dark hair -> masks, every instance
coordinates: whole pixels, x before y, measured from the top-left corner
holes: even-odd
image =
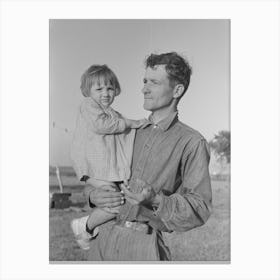
[[[175,52],[171,52],[169,53],[165,53],[157,55],[158,54],[151,54],[146,60],[145,64],[146,68],[151,67],[149,68],[153,68],[158,65],[165,65],[165,69],[168,75],[170,86],[173,87],[177,84],[179,84],[179,83],[184,85],[184,92],[182,93],[185,93],[189,85],[190,81],[190,77],[192,73],[192,71],[191,67],[186,59],[179,55]]]
[[[91,88],[93,84],[97,82],[99,85],[101,81],[104,81],[105,85],[109,84],[110,85],[114,88],[115,92],[115,96],[119,95],[121,91],[120,85],[118,80],[116,76],[112,70],[106,65],[92,65],[85,71],[81,78],[81,84],[80,88],[82,93],[85,97],[89,97]]]

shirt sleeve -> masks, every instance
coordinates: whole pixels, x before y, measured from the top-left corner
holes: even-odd
[[[153,222],[156,225],[160,225],[163,223],[165,227],[163,227],[159,230],[173,232],[171,231],[183,232],[202,225],[207,221],[210,215],[212,206],[212,195],[210,178],[208,166],[210,158],[208,144],[204,139],[200,139],[189,152],[184,153],[181,164],[181,177],[182,182],[176,193],[169,196],[161,194],[162,198],[161,202],[154,214],[153,220],[159,219],[162,223]]]
[[[82,104],[81,109],[81,114],[84,119],[87,123],[89,129],[92,129],[92,131],[98,134],[110,134],[123,133],[127,128],[125,120],[121,115],[116,113],[113,109],[103,110],[100,106],[91,104],[90,102],[86,102]]]

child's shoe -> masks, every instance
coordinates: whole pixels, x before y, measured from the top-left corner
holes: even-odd
[[[90,248],[90,241],[96,236],[98,232],[93,231],[95,232],[92,234],[88,233],[86,230],[86,225],[88,218],[88,216],[85,216],[71,221],[71,227],[74,234],[77,242],[82,250],[89,250]]]

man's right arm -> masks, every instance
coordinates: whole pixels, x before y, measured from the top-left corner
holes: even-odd
[[[132,200],[133,205],[139,203],[140,207],[138,213],[149,220],[149,224],[153,227],[162,231],[175,231],[180,232],[187,231],[203,224],[207,221],[211,213],[212,205],[212,196],[211,183],[208,166],[210,158],[208,145],[205,139],[199,139],[188,153],[183,154],[182,158],[181,173],[182,182],[177,191],[172,194],[167,196],[162,193],[159,194],[151,193],[146,198],[143,192],[139,194],[132,193],[125,189],[123,189],[128,199]],[[144,188],[151,187],[151,186],[147,186]]]
[[[87,202],[91,208],[94,208],[96,205],[91,202],[90,199],[90,194],[94,189],[94,187],[92,185],[88,184],[86,184],[84,190],[84,197],[85,197]]]
[[[107,185],[99,186],[100,187],[95,186],[91,179],[89,179],[91,180],[86,182],[90,182],[90,184],[86,184],[84,189],[84,193],[86,200],[91,208],[96,207],[94,206],[101,208],[111,208],[119,206],[123,204],[124,197],[122,193],[115,190],[114,185],[114,183],[108,183]]]
[[[204,224],[208,219],[211,213],[212,205],[212,195],[211,182],[208,168],[210,159],[209,152],[209,148],[206,140],[203,138],[197,141],[191,150],[183,154],[181,164],[181,173],[182,183],[175,193],[168,196],[161,194],[161,198],[155,205],[157,209],[153,214],[154,218],[149,219],[153,222],[162,221],[166,227],[170,231],[184,232]]]

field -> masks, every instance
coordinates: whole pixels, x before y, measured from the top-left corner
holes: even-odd
[[[212,180],[213,198],[213,212],[206,224],[201,227],[192,230],[185,233],[178,233],[164,234],[165,240],[171,250],[173,261],[230,261],[230,185],[228,181],[224,180]],[[49,261],[87,261],[87,253],[79,248],[75,241],[72,233],[70,229],[70,221],[74,218],[85,215],[84,208],[82,207],[85,203],[82,193],[82,187],[77,187],[78,183],[74,176],[62,176],[62,180],[65,187],[64,192],[72,192],[71,198],[72,204],[70,208],[62,209],[50,209],[49,214]],[[53,175],[50,178],[50,192],[58,191],[56,179]]]

